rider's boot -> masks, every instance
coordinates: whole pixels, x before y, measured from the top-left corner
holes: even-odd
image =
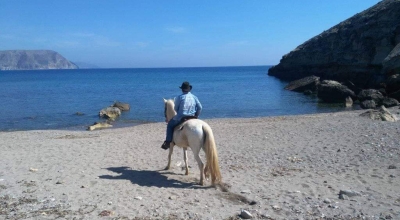
[[[164,141],[164,142],[161,147],[162,149],[167,150],[169,147],[170,149],[170,143],[172,142],[168,141]]]

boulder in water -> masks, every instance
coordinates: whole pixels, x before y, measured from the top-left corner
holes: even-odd
[[[114,119],[120,116],[121,114],[121,110],[119,108],[115,107],[109,107],[102,109],[99,113],[99,117],[100,117],[108,119]]]
[[[116,107],[120,109],[122,111],[129,111],[130,109],[130,105],[127,103],[118,102],[114,103],[111,107]]]

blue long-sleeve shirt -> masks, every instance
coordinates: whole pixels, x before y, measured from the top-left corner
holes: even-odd
[[[177,115],[172,119],[180,121],[182,117],[189,116],[199,116],[201,112],[202,108],[202,106],[200,102],[196,96],[189,92],[188,93],[184,93],[175,98],[175,106],[174,108],[177,113]]]

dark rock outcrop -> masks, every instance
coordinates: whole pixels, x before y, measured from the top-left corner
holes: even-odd
[[[354,92],[347,87],[338,82],[330,80],[325,80],[321,82],[321,83],[318,87],[318,98],[319,98],[325,102],[332,103],[344,103],[349,96],[352,100],[356,99],[356,97]]]
[[[383,99],[382,104],[384,106],[387,108],[395,106],[398,106],[399,104],[399,103],[396,99],[392,98],[389,98],[387,97]]]
[[[383,72],[384,72],[390,75],[395,74],[399,74],[400,72],[400,44],[399,42],[396,46],[390,53],[383,61]]]
[[[290,82],[285,88],[287,90],[299,92],[304,92],[308,90],[311,91],[316,91],[318,84],[319,86],[320,80],[319,82],[320,77],[314,76],[310,76],[301,79]]]
[[[69,61],[58,53],[54,51],[48,50],[10,50],[6,51],[0,51],[0,70],[26,70],[49,69],[78,69],[78,67],[73,63]]]
[[[400,90],[398,91],[390,94],[387,96],[394,98],[398,100],[400,100]]]
[[[279,64],[269,69],[268,74],[286,80],[296,80],[308,76],[313,75],[321,77],[321,80],[328,79],[342,82],[349,81],[353,82],[356,86],[364,88],[372,88],[380,83],[385,81],[386,77],[400,72],[400,0],[383,0],[374,6],[342,22],[317,36],[307,41],[282,58]]]
[[[130,105],[128,103],[116,102],[110,107],[116,107],[120,109],[122,111],[129,111],[130,109]]]
[[[394,74],[396,75],[389,76],[386,81],[386,92],[389,93],[389,94],[397,91],[400,90],[400,74]]]
[[[365,100],[361,102],[360,103],[360,107],[364,109],[375,109],[377,105],[377,103],[373,100]]]
[[[378,90],[372,89],[366,89],[368,90],[363,90],[358,94],[358,98],[360,102],[362,102],[368,100],[372,100],[374,101],[376,105],[381,105],[384,98],[384,97]]]

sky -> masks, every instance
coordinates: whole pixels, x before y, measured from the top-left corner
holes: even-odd
[[[206,0],[199,1],[185,0],[64,0],[0,0],[0,50],[54,50],[72,62],[83,62],[103,68],[203,67],[212,66],[236,66],[277,65],[283,56],[304,42],[356,14],[378,3],[380,0],[223,0],[216,1]]]

